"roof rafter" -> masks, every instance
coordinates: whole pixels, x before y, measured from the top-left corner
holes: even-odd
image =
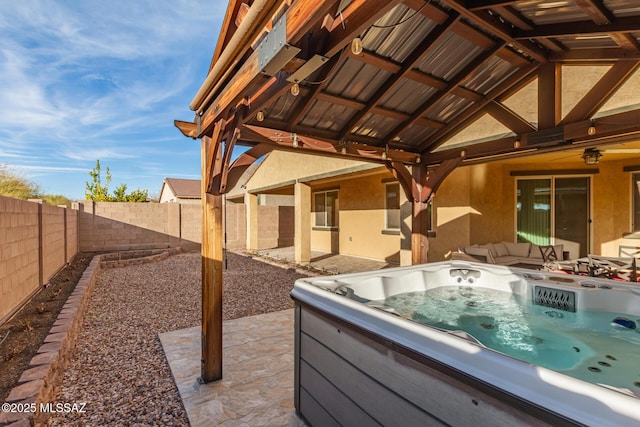
[[[593,116],[628,79],[640,66],[640,62],[630,63],[632,62],[621,62],[614,65],[578,103],[564,118],[560,123],[569,123],[587,119]]]
[[[432,32],[417,46],[409,56],[403,66],[381,86],[371,98],[367,101],[367,106],[355,115],[347,124],[341,133],[341,138],[345,137],[352,132],[353,128],[386,96],[389,91],[409,73],[420,60],[430,53],[433,48],[450,27],[459,19],[459,15],[450,16],[449,20]]]
[[[402,132],[406,128],[416,122],[422,116],[426,113],[435,105],[436,105],[447,96],[452,93],[455,88],[468,78],[468,75],[480,67],[485,61],[493,56],[498,50],[503,48],[504,44],[497,44],[491,49],[484,52],[473,60],[465,67],[451,80],[447,89],[440,91],[433,97],[427,100],[411,114],[410,119],[403,122],[391,131],[386,137],[388,140],[392,140]]]
[[[441,0],[448,6],[470,20],[478,22],[484,27],[503,40],[507,43],[511,44],[536,60],[540,62],[547,62],[547,54],[538,46],[534,44],[528,39],[517,39],[513,37],[514,30],[504,22],[499,20],[497,16],[490,14],[485,10],[481,10],[475,13],[465,7],[465,5],[459,0]]]
[[[528,67],[521,69],[510,77],[498,87],[495,88],[485,96],[484,101],[480,103],[473,108],[469,108],[460,114],[443,129],[439,132],[437,136],[427,140],[419,147],[420,151],[431,151],[439,146],[464,123],[472,120],[472,118],[481,113],[481,110],[495,99],[503,95],[515,86],[520,86],[521,82],[542,65],[538,63],[533,63]]]

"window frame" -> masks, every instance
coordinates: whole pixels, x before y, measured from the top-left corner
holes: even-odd
[[[384,214],[384,229],[388,231],[400,231],[402,220],[400,210],[400,193],[401,189],[398,182],[389,182],[385,184],[385,197],[384,201],[385,205]],[[389,202],[389,186],[397,186],[396,194],[397,204],[397,208],[390,209],[388,204]],[[397,227],[389,226],[389,216],[392,211],[397,211]]]
[[[313,229],[328,230],[338,230],[339,214],[338,202],[339,198],[339,190],[334,188],[325,190],[314,191],[312,194],[312,201],[313,199],[312,210],[314,218],[313,221],[314,222]],[[333,208],[335,217],[335,224],[329,224],[328,207],[327,202],[329,193],[335,193],[334,204]],[[322,212],[319,210],[316,201],[319,194],[324,194],[324,203]],[[318,214],[323,212],[324,216],[323,224],[319,225],[318,222]]]

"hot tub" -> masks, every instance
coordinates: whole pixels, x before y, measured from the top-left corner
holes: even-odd
[[[295,302],[295,404],[298,415],[313,426],[346,425],[390,425],[405,426],[444,425],[551,425],[640,426],[640,285],[587,277],[557,274],[485,264],[451,261],[361,273],[298,279],[291,294]],[[512,328],[489,315],[475,316],[468,315],[487,303],[480,295],[509,293],[509,299],[525,304],[524,313],[538,312],[554,321],[580,325],[587,317],[604,316],[604,337],[592,337],[589,327],[573,336],[559,330],[551,336],[538,332],[527,335],[520,345],[534,352],[527,362],[484,345],[487,339],[446,324],[446,319],[434,326],[418,323],[425,313],[411,317],[384,301],[405,302],[426,292],[451,292],[449,299],[463,298],[462,313],[454,317],[460,323],[480,324],[478,331],[508,336],[527,325],[517,317]],[[614,334],[624,346],[616,353],[610,345],[600,343]],[[544,350],[550,369],[538,365],[536,358],[543,353],[538,346]],[[611,381],[604,379],[607,372],[613,372]]]

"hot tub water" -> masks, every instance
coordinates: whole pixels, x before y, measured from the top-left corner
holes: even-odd
[[[386,309],[405,318],[430,326],[450,331],[463,330],[479,341],[482,345],[515,358],[593,383],[640,391],[640,330],[613,327],[611,321],[617,317],[625,317],[640,322],[640,316],[630,314],[588,310],[573,312],[533,304],[531,300],[520,295],[488,288],[464,286],[442,286],[425,291],[416,291],[393,295],[383,300],[369,301],[367,305]]]

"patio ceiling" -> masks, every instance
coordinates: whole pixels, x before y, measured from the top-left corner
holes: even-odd
[[[212,137],[225,144],[223,175],[231,181],[255,160],[274,149],[296,150],[330,156],[344,156],[382,163],[435,165],[461,158],[468,163],[640,140],[640,3],[636,0],[538,0],[516,1],[482,0],[328,0],[248,1],[231,0],[213,59],[211,71],[190,106],[196,113],[193,122],[176,121],[176,127],[191,138]],[[232,164],[229,158],[233,145],[249,145],[250,149]],[[581,74],[570,74],[579,68],[592,77],[575,85]],[[362,52],[351,48],[355,39],[361,41]],[[291,90],[294,85],[300,90],[295,97]]]

